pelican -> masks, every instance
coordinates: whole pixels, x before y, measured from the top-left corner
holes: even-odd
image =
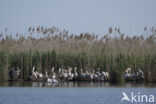
[[[50,77],[52,77],[54,73],[54,68],[53,66],[50,72]]]
[[[67,70],[63,69],[62,68],[62,72],[60,76],[61,80],[67,80],[68,74],[67,75]]]
[[[93,80],[93,72],[90,72],[90,78],[92,82]]]
[[[53,74],[52,78],[55,79],[57,78],[56,73],[53,73]]]
[[[144,74],[142,70],[140,68],[137,73],[137,79],[141,80],[144,79]]]
[[[86,68],[85,76],[85,80],[88,81],[90,80],[90,74],[88,70]]]
[[[76,80],[78,76],[77,69],[77,67],[75,67],[74,70],[73,79]]]
[[[77,67],[75,67],[74,70],[74,77],[77,77],[78,75],[77,71]]]
[[[54,69],[56,68],[52,67],[51,72],[54,73]]]
[[[60,68],[59,67],[58,74],[61,74],[62,69]]]
[[[45,72],[45,77],[48,78],[48,73],[46,69]]]
[[[89,78],[92,82],[93,80],[93,74],[94,74],[92,69],[91,68],[89,74]],[[92,70],[92,71],[91,72],[91,70]]]
[[[68,71],[67,75],[68,79],[68,80],[72,80],[74,75],[72,72],[72,68],[69,68]]]
[[[83,73],[83,69],[79,69],[81,70],[81,75],[80,73],[81,79],[82,80],[84,80],[86,76],[86,75],[87,74]]]
[[[128,77],[129,76],[133,73],[132,72],[131,68],[127,68],[125,71],[125,73]]]
[[[55,79],[48,78],[47,81],[47,83],[57,83],[59,82]]]
[[[47,78],[47,82],[50,83],[52,82],[52,79],[51,78]]]
[[[108,72],[104,72],[106,73],[106,79],[109,79],[109,73]]]
[[[140,68],[138,72],[143,75],[144,75],[144,73]]]
[[[68,71],[64,69],[63,75],[66,80],[68,76],[67,72]]]
[[[47,82],[50,83],[58,83],[58,80],[56,80],[57,77],[55,72],[53,72],[52,78],[47,78]]]
[[[56,75],[58,79],[61,79],[62,75],[62,69],[60,67]]]
[[[142,70],[140,68],[135,75],[135,73],[132,73],[131,68],[127,68],[124,75],[124,79],[127,81],[134,81],[143,80],[144,78],[144,74]]]
[[[33,65],[32,74],[33,75],[34,75],[37,80],[37,75],[35,71],[35,67]]]
[[[102,75],[104,76],[104,80],[106,80],[106,72],[102,71]]]
[[[98,76],[98,80],[103,81],[104,79],[104,78],[100,71],[100,68],[98,68],[96,73]]]
[[[98,76],[99,75],[95,74],[95,70],[93,68],[93,80],[96,81],[98,80]]]
[[[35,72],[37,76],[37,77],[42,78],[44,77],[42,73],[37,72],[37,69]]]

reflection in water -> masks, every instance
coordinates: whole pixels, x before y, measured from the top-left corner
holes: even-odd
[[[108,82],[64,82],[56,83],[52,84],[54,83],[39,82],[0,82],[0,87],[146,87],[144,86],[149,87],[155,87],[156,85],[156,83],[137,83],[133,82],[132,84],[132,82],[123,84],[111,84]]]

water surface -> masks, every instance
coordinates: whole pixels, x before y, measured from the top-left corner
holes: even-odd
[[[122,91],[123,92],[127,93],[128,96],[133,91],[136,95],[139,91],[139,93],[144,94],[148,94],[146,95],[152,94],[156,97],[156,89],[155,84],[144,84],[140,83],[140,84],[133,83],[129,83],[122,85],[112,85],[108,83],[95,83],[79,82],[75,83],[71,82],[55,84],[49,84],[41,82],[13,82],[15,83],[7,82],[1,82],[0,85],[0,104],[128,104],[128,102],[121,102],[122,95]],[[155,103],[151,103],[149,104],[153,104]]]

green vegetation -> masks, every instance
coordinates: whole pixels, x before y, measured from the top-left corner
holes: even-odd
[[[131,36],[126,36],[122,33],[121,33],[119,28],[110,28],[108,33],[102,37],[98,37],[97,35],[88,33],[74,34],[69,35],[68,31],[64,30],[62,31],[55,27],[47,28],[40,26],[36,28],[32,27],[31,26],[26,34],[21,34],[17,33],[16,37],[12,37],[12,35],[8,35],[7,28],[5,33],[0,33],[0,80],[8,80],[8,73],[10,69],[14,67],[16,69],[18,66],[22,72],[20,76],[21,79],[26,80],[31,73],[32,67],[35,65],[40,72],[45,73],[46,69],[49,73],[53,65],[57,69],[61,67],[67,68],[69,66],[73,67],[77,66],[80,72],[80,68],[86,69],[86,67],[93,68],[99,68],[110,73],[111,79],[109,79],[113,82],[120,82],[123,80],[122,75],[127,67],[131,67],[136,72],[140,67],[145,73],[145,77],[146,81],[156,81],[156,76],[155,78],[156,72],[156,31],[155,27],[148,30],[146,27],[144,30],[144,35],[129,37]]]

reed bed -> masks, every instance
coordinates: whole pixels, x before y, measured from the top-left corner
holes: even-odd
[[[120,32],[120,28],[112,28],[112,27],[108,29],[108,33],[100,37],[93,33],[69,34],[67,30],[61,30],[55,27],[46,27],[40,26],[36,27],[29,27],[27,33],[22,34],[18,33],[14,36],[10,34],[6,28],[5,33],[0,33],[0,80],[8,80],[9,78],[8,74],[11,68],[15,68],[19,67],[22,72],[19,78],[26,81],[29,75],[31,75],[32,66],[36,66],[38,70],[44,74],[46,69],[50,73],[51,68],[55,66],[56,71],[61,67],[65,68],[72,67],[78,67],[78,72],[82,67],[85,71],[85,68],[92,68],[96,69],[99,68],[104,71],[108,71],[110,74],[110,82],[120,82],[124,79],[122,77],[126,68],[130,67],[136,72],[140,67],[144,71],[145,75],[145,80],[149,82],[152,81],[156,81],[156,30],[155,26],[150,29],[144,28],[144,34],[137,36],[130,36],[123,34],[125,33]]]

